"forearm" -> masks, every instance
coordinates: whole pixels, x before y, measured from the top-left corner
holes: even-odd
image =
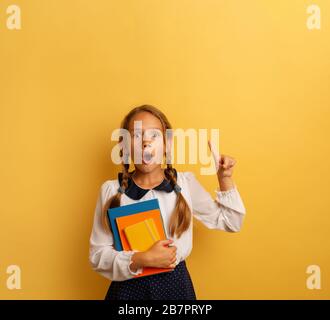
[[[220,177],[218,174],[218,179],[220,191],[227,191],[231,189],[236,185],[231,177]]]

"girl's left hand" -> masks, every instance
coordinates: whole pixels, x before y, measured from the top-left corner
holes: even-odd
[[[233,174],[233,168],[236,163],[235,159],[229,156],[223,154],[219,155],[216,151],[212,145],[210,141],[208,141],[209,146],[214,158],[217,170],[217,174],[220,179],[228,177],[230,178]]]
[[[220,158],[219,164],[219,168],[217,173],[219,177],[220,178],[231,177],[233,173],[233,168],[236,163],[236,160],[233,158],[229,156],[225,155],[221,155]]]

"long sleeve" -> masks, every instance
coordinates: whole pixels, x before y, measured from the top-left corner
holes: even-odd
[[[93,270],[110,280],[117,281],[121,281],[133,278],[133,276],[142,273],[143,268],[139,268],[135,273],[130,269],[131,257],[136,251],[116,251],[113,246],[114,242],[112,233],[104,230],[102,223],[102,208],[106,200],[110,198],[114,193],[110,180],[102,183],[96,205],[92,230],[90,238],[89,261]]]
[[[210,194],[203,187],[192,172],[186,172],[185,174],[189,187],[192,203],[193,216],[200,221],[207,227],[210,229],[216,229],[231,232],[237,232],[241,229],[246,212],[245,208],[237,188],[236,185],[231,189],[226,191],[215,190],[216,196],[214,200]]]

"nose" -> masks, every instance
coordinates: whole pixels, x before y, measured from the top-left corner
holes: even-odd
[[[152,143],[147,142],[143,142],[143,147],[145,148],[153,146],[150,144]]]

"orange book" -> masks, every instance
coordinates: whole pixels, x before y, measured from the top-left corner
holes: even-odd
[[[121,217],[117,217],[116,219],[118,230],[119,235],[123,249],[124,250],[128,251],[132,250],[126,237],[125,232],[125,228],[148,219],[153,219],[159,235],[160,240],[166,240],[167,238],[164,229],[162,217],[159,209],[154,209],[152,210],[146,211],[130,215],[123,216]],[[142,273],[134,276],[135,278],[154,274],[173,271],[173,268],[164,268],[144,267]]]

